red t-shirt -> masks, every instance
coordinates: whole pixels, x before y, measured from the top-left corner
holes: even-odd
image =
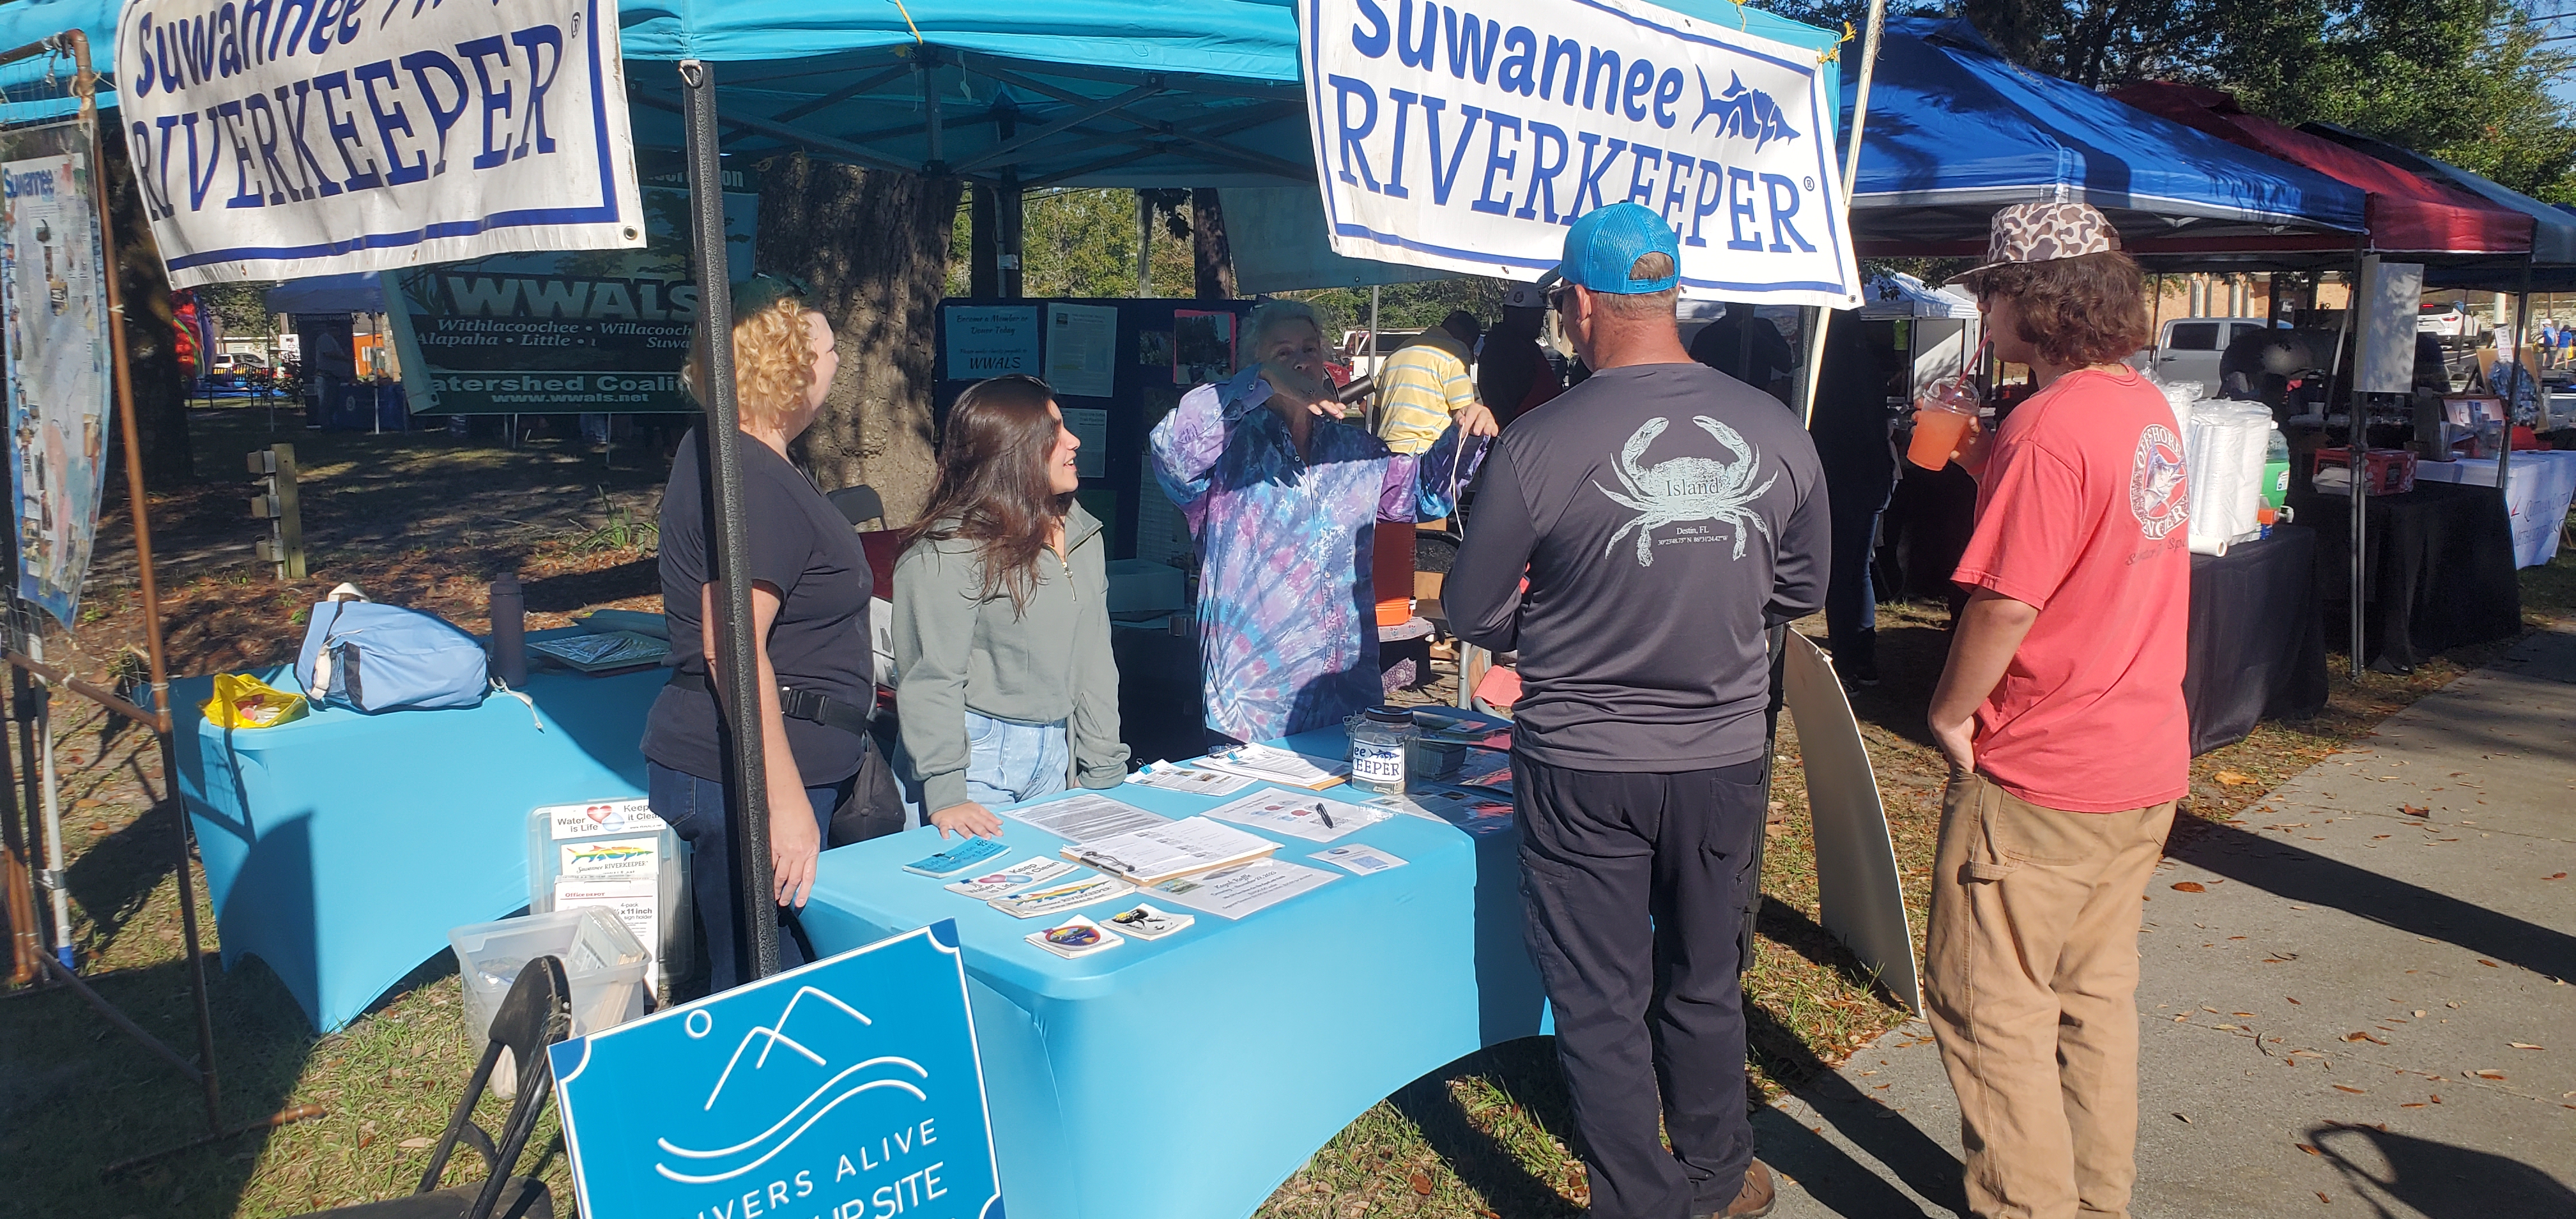
[[[2125,368],[2117,373],[2086,370],[2065,375],[2007,415],[1978,494],[1976,528],[1953,580],[2035,606],[2038,617],[1978,715],[1977,768],[2012,794],[2041,807],[2074,812],[2116,812],[2176,799],[2188,791],[2189,733],[2183,692],[2189,607],[2186,494],[2181,433],[2161,392]]]

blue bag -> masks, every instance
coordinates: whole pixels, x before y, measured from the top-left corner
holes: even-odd
[[[312,702],[370,713],[402,709],[440,709],[473,707],[480,703],[489,688],[487,655],[476,638],[431,613],[360,601],[328,601],[314,605],[294,673]]]

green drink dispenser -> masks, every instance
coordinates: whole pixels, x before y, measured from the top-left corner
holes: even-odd
[[[2285,507],[2290,471],[2291,454],[2285,434],[2276,425],[2270,432],[2261,488],[2262,502],[2277,513]]]

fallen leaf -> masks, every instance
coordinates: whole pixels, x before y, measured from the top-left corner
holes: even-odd
[[[1427,1196],[1432,1193],[1432,1183],[1430,1178],[1424,1173],[1417,1171],[1411,1174],[1409,1183],[1416,1195]]]
[[[2300,1150],[2308,1154],[2321,1156],[2322,1154],[2318,1149],[2310,1145],[2303,1143],[2293,1144]]]
[[[2213,777],[2216,781],[2226,786],[2240,786],[2253,784],[2259,782],[2255,778],[2233,770],[2220,770]]]
[[[2192,1124],[2192,1119],[2179,1112],[2176,1112],[2171,1115],[2186,1124]]]
[[[2429,807],[2422,807],[2401,805],[2401,812],[2407,815],[2426,818],[2429,814]]]
[[[2503,1081],[2507,1078],[2503,1072],[2490,1070],[2480,1070],[2471,1073],[2480,1078],[2495,1081]]]
[[[2366,1090],[2354,1087],[2338,1084],[2330,1085],[2336,1089],[2336,1090],[2351,1094],[2362,1095],[2367,1094]]]
[[[2346,1035],[2343,1039],[2348,1042],[2365,1041],[2384,1046],[2390,1044],[2386,1041],[2363,1031],[2356,1031]]]
[[[428,1148],[434,1145],[436,1140],[429,1137],[417,1137],[403,1140],[397,1146],[406,1149],[421,1149]]]
[[[2528,1043],[2516,1042],[2507,1043],[2513,1048],[2527,1050],[2542,1050],[2546,1047]]]
[[[2330,1204],[2331,1200],[2323,1191],[2314,1191],[2322,1204]]]
[[[2398,1107],[2405,1108],[2413,1108],[2426,1107],[2424,1102],[2411,1102],[2402,1104]]]
[[[2294,1005],[2300,1005],[2300,1002],[2294,998],[2285,997],[2286,1001]]]
[[[2567,878],[2568,873],[2562,871],[2543,878],[2547,880],[2558,880]]]
[[[2477,960],[2479,964],[2492,968],[2501,968],[2497,963],[2482,958]]]
[[[2443,1099],[2436,1094],[2428,1095],[2429,1102],[2433,1104],[2439,1104],[2443,1103]]]
[[[2198,882],[2185,881],[2175,883],[2170,887],[2177,891],[2189,893],[2201,893],[2206,892],[2206,887]]]

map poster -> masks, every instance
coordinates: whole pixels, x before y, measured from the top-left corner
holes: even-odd
[[[0,180],[6,220],[0,220],[0,319],[5,322],[9,461],[17,519],[18,595],[70,626],[91,559],[103,473],[106,423],[113,385],[97,206],[93,195],[91,133],[77,122],[21,129],[0,137]]]

